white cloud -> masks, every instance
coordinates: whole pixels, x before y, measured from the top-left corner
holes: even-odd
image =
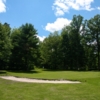
[[[45,36],[38,36],[37,34],[37,36],[41,42],[42,41],[47,37]]]
[[[53,23],[47,23],[46,28],[45,26],[45,30],[52,32],[56,31],[60,31],[65,25],[69,25],[71,21],[72,20],[69,20],[65,18],[57,18],[55,22]]]
[[[97,7],[98,10],[100,10],[100,7]]]
[[[79,10],[85,10],[90,11],[95,9],[91,7],[91,3],[95,1],[93,0],[55,0],[55,2],[54,2],[52,7],[55,12],[56,17],[57,16],[64,15],[67,11],[68,13],[70,9]]]
[[[6,0],[0,0],[0,13],[5,12],[6,12],[6,8],[5,4]]]

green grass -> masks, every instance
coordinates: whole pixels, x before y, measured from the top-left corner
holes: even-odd
[[[13,82],[15,81],[5,80],[0,78],[0,100],[100,100],[100,72],[84,72],[62,71],[49,71],[35,70],[35,71],[23,73],[24,72],[11,72],[9,71],[0,73],[0,75],[8,75],[22,77],[34,78],[51,79],[65,79],[74,80],[78,80],[82,82],[81,84],[45,84],[29,83]]]

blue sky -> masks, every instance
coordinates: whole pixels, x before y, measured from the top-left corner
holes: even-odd
[[[35,29],[37,29],[38,33],[38,37],[42,40],[42,39],[50,34],[50,32],[59,31],[65,26],[63,25],[69,25],[70,21],[71,22],[73,15],[79,15],[79,14],[83,16],[85,20],[86,19],[89,19],[93,17],[97,14],[100,14],[100,0],[0,0],[0,21],[1,23],[5,23],[6,22],[10,24],[11,28],[17,28],[21,26],[21,25],[26,23],[30,23],[34,25]]]

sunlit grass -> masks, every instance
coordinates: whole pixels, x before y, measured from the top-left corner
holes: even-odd
[[[0,78],[0,100],[100,100],[100,72],[89,72],[65,71],[45,71],[38,69],[34,70],[36,71],[26,72],[27,73],[21,72],[14,72],[8,71],[4,73],[4,72],[0,74],[1,75],[6,75],[22,77],[34,78],[51,79],[62,79],[77,80],[83,82],[79,84],[44,84],[32,83],[16,82],[8,80],[5,80]]]
[[[76,80],[81,80],[81,81],[90,78],[88,79],[95,78],[100,78],[100,72],[89,72],[85,71],[87,72],[82,71],[84,72],[72,71],[45,71],[37,69],[36,70],[29,72],[16,72],[8,71],[6,74],[6,75],[13,76],[21,77],[32,78],[47,79],[61,79]]]

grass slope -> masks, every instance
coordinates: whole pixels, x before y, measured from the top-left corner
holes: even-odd
[[[9,75],[22,77],[35,78],[52,79],[61,79],[78,80],[83,82],[80,84],[43,84],[29,83],[25,83],[17,82],[1,79],[0,80],[0,100],[100,100],[100,72],[81,72],[63,71],[45,71],[37,70],[34,72],[29,72],[25,73],[21,72],[13,72],[1,73],[0,75]]]

